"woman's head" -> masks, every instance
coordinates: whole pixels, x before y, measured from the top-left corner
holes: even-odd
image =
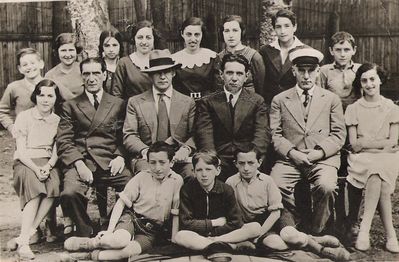
[[[54,46],[54,50],[58,55],[58,57],[61,63],[67,66],[71,65],[75,62],[77,58],[77,54],[81,51],[79,47],[77,45],[77,41],[75,35],[71,33],[62,33],[56,37]]]
[[[235,15],[227,15],[222,21],[221,25],[219,29],[220,36],[223,37],[225,44],[229,47],[233,48],[239,45],[245,39],[246,29],[241,16]]]
[[[136,48],[137,52],[145,54],[149,53],[152,49],[164,49],[163,46],[162,39],[159,32],[155,29],[152,22],[147,20],[143,20],[132,26],[131,25],[132,35],[132,41]]]
[[[221,169],[220,164],[221,166],[221,161],[215,152],[210,150],[203,150],[205,151],[200,151],[194,154],[192,158],[192,162],[194,169],[195,176],[202,187],[208,189],[213,186],[215,179],[220,173]]]
[[[207,31],[204,23],[202,19],[197,17],[190,17],[183,22],[181,27],[180,29],[180,33],[185,43],[185,47],[190,51],[194,51],[199,49],[202,41],[206,39],[206,31]]]
[[[377,92],[380,93],[380,86],[386,83],[387,78],[387,74],[385,70],[377,64],[373,63],[366,62],[360,66],[356,73],[355,78],[353,82],[354,93],[359,96],[364,95],[373,95]]]
[[[48,79],[44,79],[36,84],[35,88],[30,97],[31,101],[38,107],[39,111],[47,112],[56,109],[55,112],[60,112],[58,111],[63,101],[63,99],[60,94],[59,88],[54,81]]]
[[[99,42],[99,53],[103,58],[107,58],[112,60],[122,56],[124,51],[123,42],[121,33],[117,30],[116,29],[113,29],[109,30],[105,30],[101,32]]]

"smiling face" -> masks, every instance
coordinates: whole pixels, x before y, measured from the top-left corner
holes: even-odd
[[[258,168],[260,167],[261,161],[258,160],[255,152],[250,152],[244,153],[242,152],[237,154],[236,166],[238,170],[241,177],[246,180],[249,181],[258,173]]]
[[[221,76],[224,81],[224,85],[227,91],[228,91],[234,94],[240,91],[244,84],[246,80],[248,75],[245,71],[245,66],[242,64],[238,62],[226,62],[223,72],[222,71]]]
[[[62,64],[69,66],[73,64],[76,60],[77,56],[77,52],[74,44],[72,43],[67,43],[69,44],[64,44],[59,47],[58,52],[59,58]]]
[[[216,176],[218,176],[221,170],[220,166],[216,167],[215,166],[211,164],[207,164],[203,159],[199,159],[199,160],[195,166],[194,169],[195,176],[201,186],[209,192],[212,188],[214,184]]]
[[[191,52],[195,52],[196,51],[200,48],[200,44],[202,39],[202,30],[200,25],[190,25],[185,27],[181,35],[183,38],[185,43],[185,47]]]
[[[377,96],[380,94],[380,90],[381,80],[377,73],[378,72],[374,69],[366,71],[362,74],[360,78],[360,82],[362,87],[364,97],[365,96],[372,97]]]
[[[44,114],[52,111],[54,107],[56,100],[56,95],[55,90],[53,86],[43,86],[40,88],[40,92],[41,93],[36,96],[36,106],[39,111],[40,112]]]
[[[150,152],[148,158],[148,162],[150,167],[150,171],[151,171],[154,178],[158,180],[163,180],[170,172],[171,167],[171,163],[169,159],[168,158],[167,152],[162,151],[160,152]]]
[[[355,48],[347,41],[343,41],[345,42],[337,43],[331,48],[332,47],[329,48],[331,56],[332,55],[333,56],[336,63],[342,66],[348,65],[351,61],[352,57],[356,52],[356,46]]]
[[[100,63],[96,63],[92,62],[94,63],[87,63],[82,65],[82,77],[84,82],[85,88],[87,91],[93,94],[99,92],[103,87],[103,82],[105,81],[106,77],[106,73],[101,71],[101,65]]]
[[[112,60],[116,59],[119,55],[120,47],[120,45],[116,38],[112,37],[108,37],[104,40],[103,49],[104,53],[104,57],[109,59]]]
[[[146,27],[144,27],[137,31],[137,32],[134,38],[135,40],[135,44],[137,52],[139,52],[143,54],[147,54],[153,49],[154,45],[154,37],[152,28]]]
[[[296,25],[293,25],[291,20],[289,18],[283,17],[278,17],[276,20],[275,27],[275,31],[279,41],[283,43],[289,43],[293,42],[294,37],[294,33],[295,33],[297,29]]]
[[[302,89],[304,90],[308,90],[312,88],[315,84],[318,76],[319,74],[320,67],[317,65],[305,65],[307,66],[301,65],[295,65],[293,66],[292,67],[293,73],[296,78],[298,86]]]
[[[41,71],[44,67],[44,63],[43,60],[39,59],[38,55],[36,54],[26,54],[21,57],[19,63],[18,68],[19,72],[25,76],[27,78],[33,80],[40,76]]]
[[[241,44],[241,29],[239,23],[236,21],[232,21],[224,23],[223,28],[223,35],[225,44],[230,48],[234,48]]]

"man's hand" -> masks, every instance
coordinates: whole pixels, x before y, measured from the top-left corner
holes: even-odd
[[[117,174],[122,172],[125,166],[125,161],[123,157],[119,156],[117,156],[117,157],[110,161],[109,168],[110,166],[111,176],[113,176],[117,175]]]
[[[318,149],[312,149],[307,153],[307,157],[309,161],[309,162],[314,163],[323,158],[324,156],[324,152],[322,150]]]
[[[75,162],[75,166],[77,171],[79,175],[82,180],[89,183],[90,185],[93,181],[93,175],[91,171],[82,160],[79,160]]]
[[[177,151],[175,154],[174,159],[177,162],[183,162],[187,161],[188,158],[190,154],[190,149],[185,146],[181,146]]]
[[[211,220],[212,226],[215,227],[219,227],[224,225],[228,222],[227,221],[225,217],[221,217],[216,219]]]
[[[313,164],[309,161],[308,156],[307,154],[302,152],[295,149],[291,149],[293,150],[289,151],[288,157],[296,164],[294,165],[301,166],[305,165],[309,166]]]

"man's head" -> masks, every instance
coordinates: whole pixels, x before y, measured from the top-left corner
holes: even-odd
[[[255,145],[251,144],[246,147],[242,148],[241,148],[236,151],[235,158],[235,163],[241,177],[246,180],[249,181],[258,173],[258,169],[260,166],[262,162],[262,156],[261,154]]]
[[[103,87],[103,83],[106,79],[106,66],[102,59],[101,59],[97,57],[95,58],[88,58],[84,60],[80,63],[80,69],[84,84],[84,87],[86,91],[91,93],[94,94],[100,91]]]
[[[302,89],[307,90],[311,89],[315,84],[319,74],[320,68],[320,64],[323,58],[323,54],[317,50],[310,47],[304,46],[306,47],[300,47],[292,49],[289,54],[289,58],[292,63],[292,69],[293,73],[296,78],[298,86]]]
[[[334,58],[334,60],[338,65],[345,66],[351,62],[353,55],[355,55],[357,47],[356,46],[354,37],[350,34],[346,32],[342,31],[335,33],[331,38],[330,46],[329,49],[330,53]]]
[[[165,178],[170,172],[172,165],[172,160],[175,154],[175,152],[172,146],[162,141],[158,141],[150,146],[147,152],[147,158],[150,168],[151,172],[155,179],[161,180]]]
[[[247,79],[250,66],[247,59],[243,56],[239,54],[226,54],[222,59],[220,68],[222,69],[220,73],[221,77],[224,81],[224,85],[226,90],[234,94],[240,91],[244,84]]]
[[[175,75],[175,69],[179,68],[181,65],[174,62],[172,58],[169,50],[165,49],[166,50],[155,50],[151,51],[149,59],[149,68],[141,71],[148,73],[152,80],[154,88],[160,92],[164,92],[169,89],[172,85],[172,80]]]

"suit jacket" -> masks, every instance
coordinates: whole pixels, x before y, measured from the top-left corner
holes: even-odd
[[[262,97],[245,89],[243,89],[235,105],[234,126],[232,126],[232,121],[229,107],[224,90],[220,91],[204,98],[198,102],[195,124],[195,138],[198,149],[211,149],[216,150],[222,156],[233,156],[236,149],[251,143],[255,144],[262,153],[265,153],[266,148],[270,141],[270,137],[268,127],[267,108]]]
[[[123,156],[122,130],[125,108],[125,104],[123,100],[104,92],[97,111],[90,102],[85,92],[77,97],[64,103],[56,139],[58,153],[59,157],[66,166],[71,166],[76,160],[83,160],[91,171],[95,171],[98,165],[102,170],[109,170],[108,166],[111,160],[118,156]]]
[[[291,68],[292,64],[288,57],[283,65],[280,54],[280,51],[269,45],[261,47],[259,51],[262,57],[265,65],[265,77],[263,93],[262,94],[265,100],[268,105],[270,104],[274,96],[296,85],[296,79],[293,74]]]
[[[315,88],[310,105],[307,122],[305,123],[302,103],[294,87],[275,96],[272,101],[270,113],[270,125],[272,132],[272,140],[275,149],[279,154],[280,159],[288,161],[287,154],[292,148],[303,149],[312,149],[318,146],[324,151],[325,157],[318,163],[324,163],[339,168],[340,164],[339,151],[345,142],[346,134],[346,130],[341,101],[339,97],[330,91],[317,87]]]
[[[155,102],[152,89],[151,89],[141,94],[131,97],[128,102],[125,122],[123,128],[123,142],[127,151],[133,155],[133,157],[140,157],[140,151],[148,147],[153,143],[156,142],[158,125],[157,114],[155,106]],[[195,103],[193,99],[175,90],[173,90],[169,115],[171,137],[167,141],[168,143],[172,142],[172,144],[181,146],[183,144],[195,149],[195,144],[192,135],[192,131],[195,112]]]

